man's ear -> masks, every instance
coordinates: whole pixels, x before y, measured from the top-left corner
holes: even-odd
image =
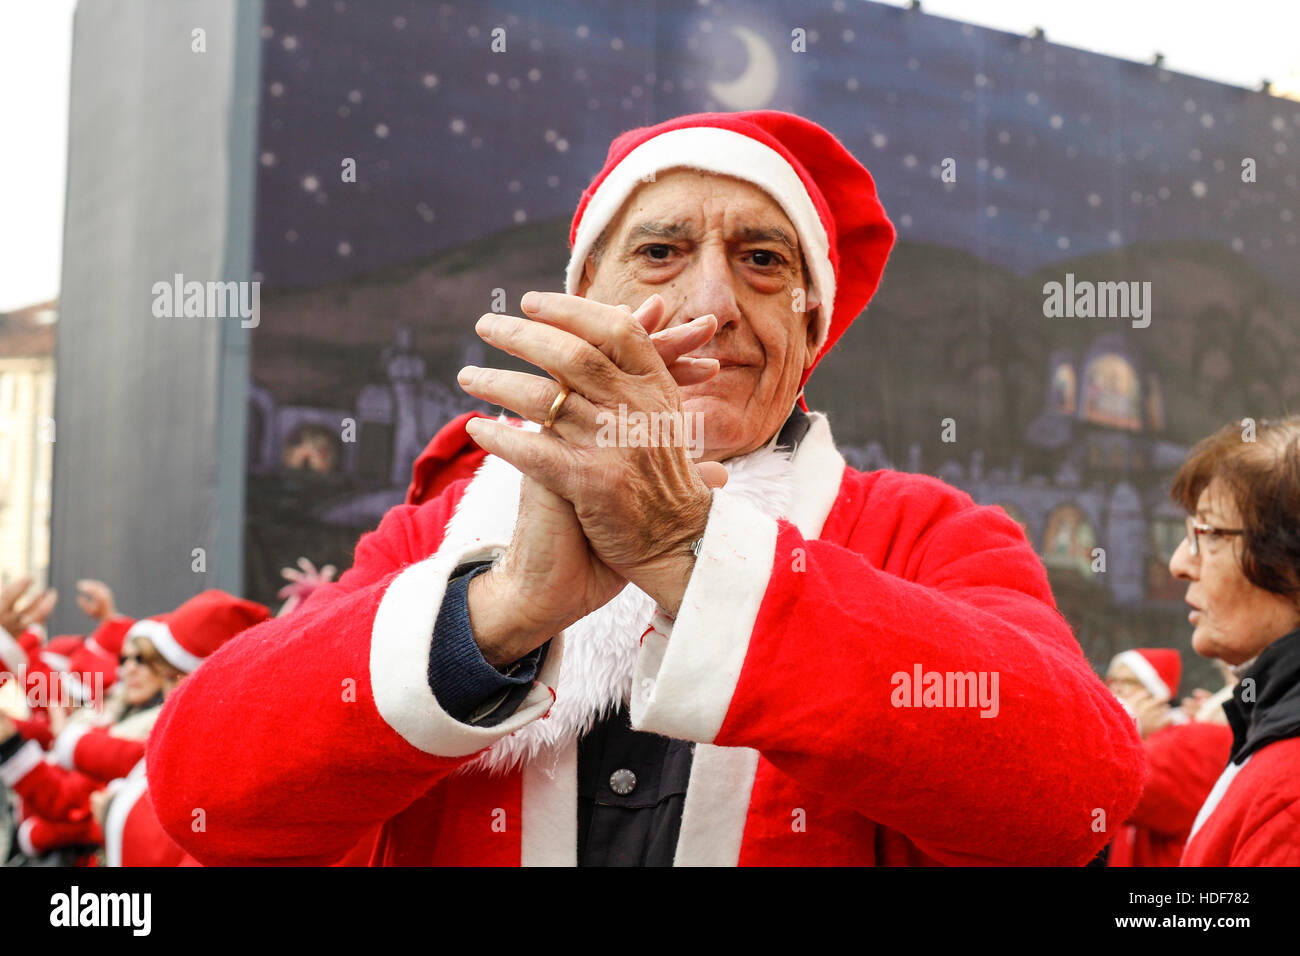
[[[806,356],[804,366],[805,371],[811,367],[816,358],[818,350],[816,343],[820,319],[820,299],[815,289],[809,289],[807,293],[806,308],[807,323],[806,328]]]
[[[594,280],[596,268],[593,263],[592,257],[588,255],[584,262],[583,270],[576,293],[580,297],[587,297],[587,292]]]

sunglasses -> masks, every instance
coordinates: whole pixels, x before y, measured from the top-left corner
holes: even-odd
[[[153,670],[157,662],[153,659],[138,653],[123,655],[121,658],[121,665],[125,666],[133,663]]]

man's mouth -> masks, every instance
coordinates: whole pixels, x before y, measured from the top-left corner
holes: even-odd
[[[748,367],[751,363],[735,358],[716,355],[709,355],[693,354],[689,357],[697,359],[713,359],[719,362],[720,369],[740,367]]]

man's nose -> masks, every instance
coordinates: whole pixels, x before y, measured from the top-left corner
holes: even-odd
[[[1184,538],[1175,550],[1169,561],[1169,568],[1171,573],[1176,579],[1185,580],[1195,580],[1199,565],[1199,558],[1192,556],[1186,538]]]
[[[682,321],[688,322],[699,316],[711,313],[717,317],[719,334],[728,325],[738,322],[741,316],[735,289],[735,278],[725,249],[708,245],[699,250],[697,259],[689,276],[689,282],[683,306]]]

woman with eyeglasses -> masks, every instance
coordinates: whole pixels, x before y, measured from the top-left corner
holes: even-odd
[[[1234,736],[1229,761],[1194,821],[1181,865],[1300,865],[1300,415],[1278,421],[1227,425],[1195,446],[1175,476],[1171,496],[1188,511],[1186,537],[1170,559],[1170,572],[1186,582],[1193,649],[1200,655],[1226,662],[1240,679],[1224,708]]]

